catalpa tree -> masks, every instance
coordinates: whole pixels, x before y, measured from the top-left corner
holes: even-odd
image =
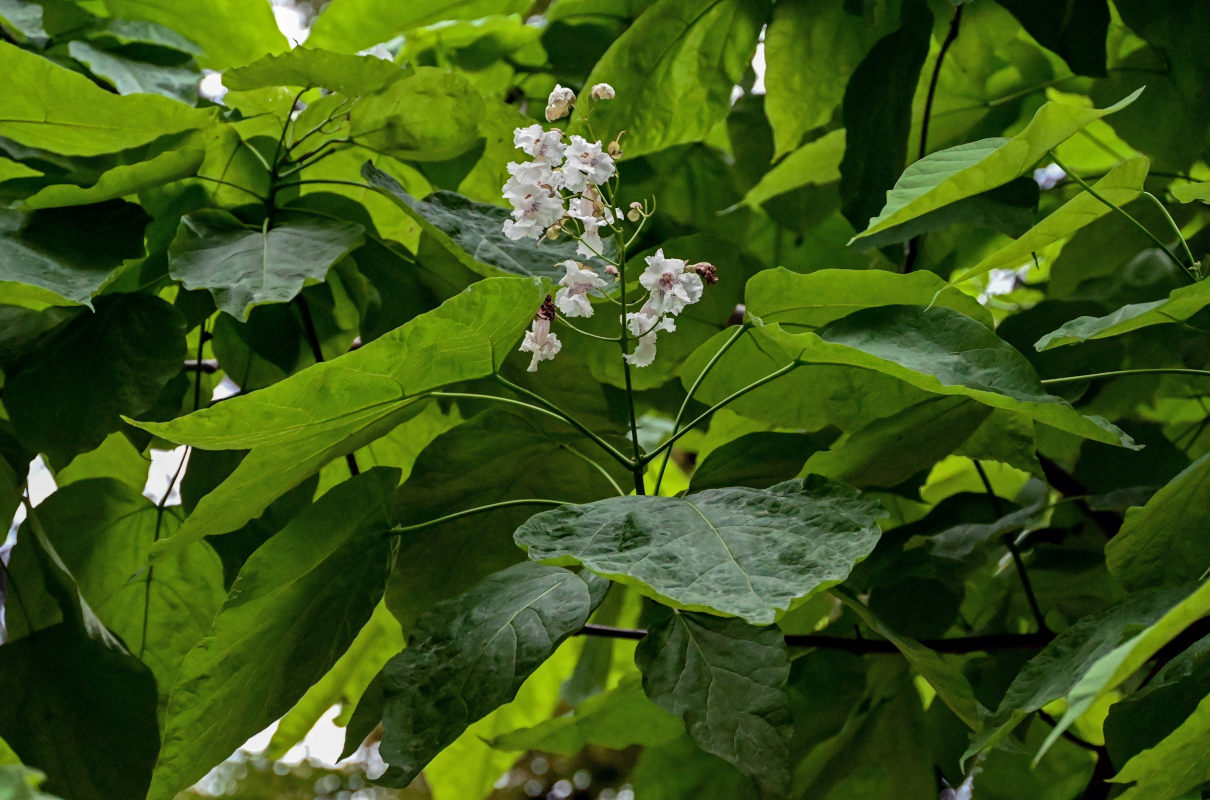
[[[377,764],[359,798],[636,797],[640,800],[902,798],[1193,800],[1210,787],[1210,538],[1209,282],[1210,202],[1210,5],[1142,0],[629,0],[331,1],[317,13],[305,45],[286,43],[266,2],[0,1],[0,461],[0,518],[15,520],[0,558],[0,797],[172,800],[274,723],[268,756],[282,755],[335,706],[346,754]],[[315,796],[341,796],[339,783],[314,782]]]

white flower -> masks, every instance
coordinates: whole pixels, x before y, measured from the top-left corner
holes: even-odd
[[[554,297],[554,302],[560,312],[569,317],[589,317],[593,315],[593,308],[587,294],[595,289],[602,289],[608,284],[593,271],[585,268],[581,264],[569,259],[556,265],[564,267],[566,274],[559,281],[560,288]]]
[[[518,128],[514,130],[514,142],[516,147],[533,156],[535,160],[555,167],[562,161],[564,153],[564,145],[561,132],[557,130],[545,131],[540,124],[536,123],[525,128]]]
[[[603,153],[600,141],[590,143],[582,137],[572,135],[570,146],[565,149],[566,160],[563,167],[565,187],[574,192],[583,192],[588,184],[598,186],[606,182],[615,172],[614,160],[607,153]]]
[[[553,122],[566,116],[570,113],[570,107],[576,102],[576,94],[570,89],[557,84],[549,96],[547,106],[545,110],[545,115],[548,122]]]
[[[560,188],[562,181],[562,173],[554,171],[549,164],[538,161],[530,162],[512,162],[507,165],[507,171],[516,180],[517,184],[534,184],[555,189]],[[508,183],[504,189],[508,192]]]
[[[676,330],[675,322],[669,317],[661,317],[650,313],[647,304],[637,313],[627,314],[626,324],[632,335],[638,336],[639,340],[634,352],[625,356],[625,360],[633,367],[645,367],[653,363],[656,353],[656,338],[660,331],[672,332]]]
[[[1053,188],[1066,177],[1066,172],[1055,163],[1050,163],[1044,168],[1035,169],[1033,173],[1033,178],[1041,190],[1049,190]]]
[[[571,199],[568,204],[568,215],[582,223],[584,228],[577,250],[577,254],[585,258],[591,258],[604,253],[604,245],[599,229],[607,223],[612,223],[615,218],[609,209],[586,197],[577,197]]]
[[[551,360],[561,351],[561,343],[556,334],[550,332],[551,319],[543,317],[541,310],[532,323],[531,330],[526,332],[524,339],[519,349],[520,352],[531,352],[533,356],[527,371],[536,372],[539,363],[544,360]]]
[[[510,239],[539,238],[545,229],[563,217],[564,211],[562,200],[549,190],[536,184],[525,184],[512,177],[504,188],[504,197],[510,201],[514,207],[511,219],[504,222],[503,231]]]
[[[666,258],[660,248],[656,254],[645,259],[648,265],[639,279],[641,285],[651,293],[649,304],[660,313],[675,315],[681,312],[685,306],[700,301],[703,291],[703,283],[701,277],[693,272],[685,272],[686,263],[683,259]]]
[[[611,100],[615,98],[615,91],[613,87],[606,83],[597,83],[591,89],[591,97],[595,100]]]

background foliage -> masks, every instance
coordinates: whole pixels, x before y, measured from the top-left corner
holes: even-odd
[[[1210,5],[1169,0],[411,0],[336,0],[305,9],[313,24],[305,46],[290,49],[267,4],[232,0],[0,0],[0,387],[0,518],[22,520],[0,560],[0,798],[173,798],[279,718],[269,754],[285,753],[335,704],[349,755],[366,741],[391,765],[376,780],[395,796],[466,800],[494,796],[713,798],[969,797],[1199,799],[1210,785],[1210,539],[1209,290],[1210,202]],[[616,346],[562,329],[564,352],[532,374],[516,347],[575,244],[509,240],[500,232],[514,129],[538,122],[555,83],[580,91],[606,81],[617,95],[567,122],[569,133],[620,139],[618,206],[657,201],[628,250],[609,240],[629,286],[655,250],[716,265],[720,281],[681,316],[650,367],[626,370]],[[348,771],[306,776],[306,796],[387,796]],[[270,796],[264,760],[225,765],[213,780],[244,774],[245,796]],[[146,491],[151,453],[179,447],[169,484]],[[33,507],[29,465],[40,456],[58,489]],[[616,314],[600,303],[588,331],[615,336]],[[227,93],[200,98],[198,83],[218,71]]]

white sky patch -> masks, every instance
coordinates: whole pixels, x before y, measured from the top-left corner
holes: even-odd
[[[241,390],[239,386],[227,376],[225,375],[212,392],[211,399],[212,402],[219,401],[238,394]]]
[[[151,463],[143,495],[158,505],[161,501],[166,506],[181,505],[180,480],[171,481],[183,464],[187,464],[190,450],[186,445],[170,450],[150,449]],[[167,492],[167,500],[164,499]]]
[[[306,14],[298,8],[297,4],[291,0],[273,0],[273,11],[278,28],[288,40],[292,48],[306,41],[309,35],[310,29]]]
[[[198,90],[200,95],[204,98],[216,103],[221,103],[223,98],[227,92],[227,88],[223,85],[220,72],[212,70],[203,70],[203,77],[199,84]]]

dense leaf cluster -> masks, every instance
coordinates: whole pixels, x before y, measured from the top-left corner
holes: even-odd
[[[331,0],[314,19],[306,45],[289,48],[267,4],[228,0],[0,0],[0,424],[0,519],[17,520],[0,561],[0,798],[171,800],[276,720],[270,755],[285,753],[335,704],[347,754],[376,750],[387,765],[377,782],[443,800],[480,799],[529,751],[607,760],[640,800],[964,796],[1037,800],[1199,798],[1210,786],[1210,406],[1208,253],[1210,249],[1210,5],[1169,0]],[[618,171],[575,193],[603,220],[604,251],[587,258],[572,218],[538,242],[506,236],[514,130],[553,120],[571,136],[607,141]],[[625,317],[652,263],[683,268],[697,295],[664,317],[655,360],[633,358],[640,339]],[[574,324],[542,301],[575,273],[568,260],[606,276]],[[518,346],[543,325],[567,344],[534,372]],[[581,93],[569,119],[543,113],[555,85]],[[170,449],[168,480],[148,482],[151,456]],[[218,70],[226,95],[199,98],[198,82]]]

